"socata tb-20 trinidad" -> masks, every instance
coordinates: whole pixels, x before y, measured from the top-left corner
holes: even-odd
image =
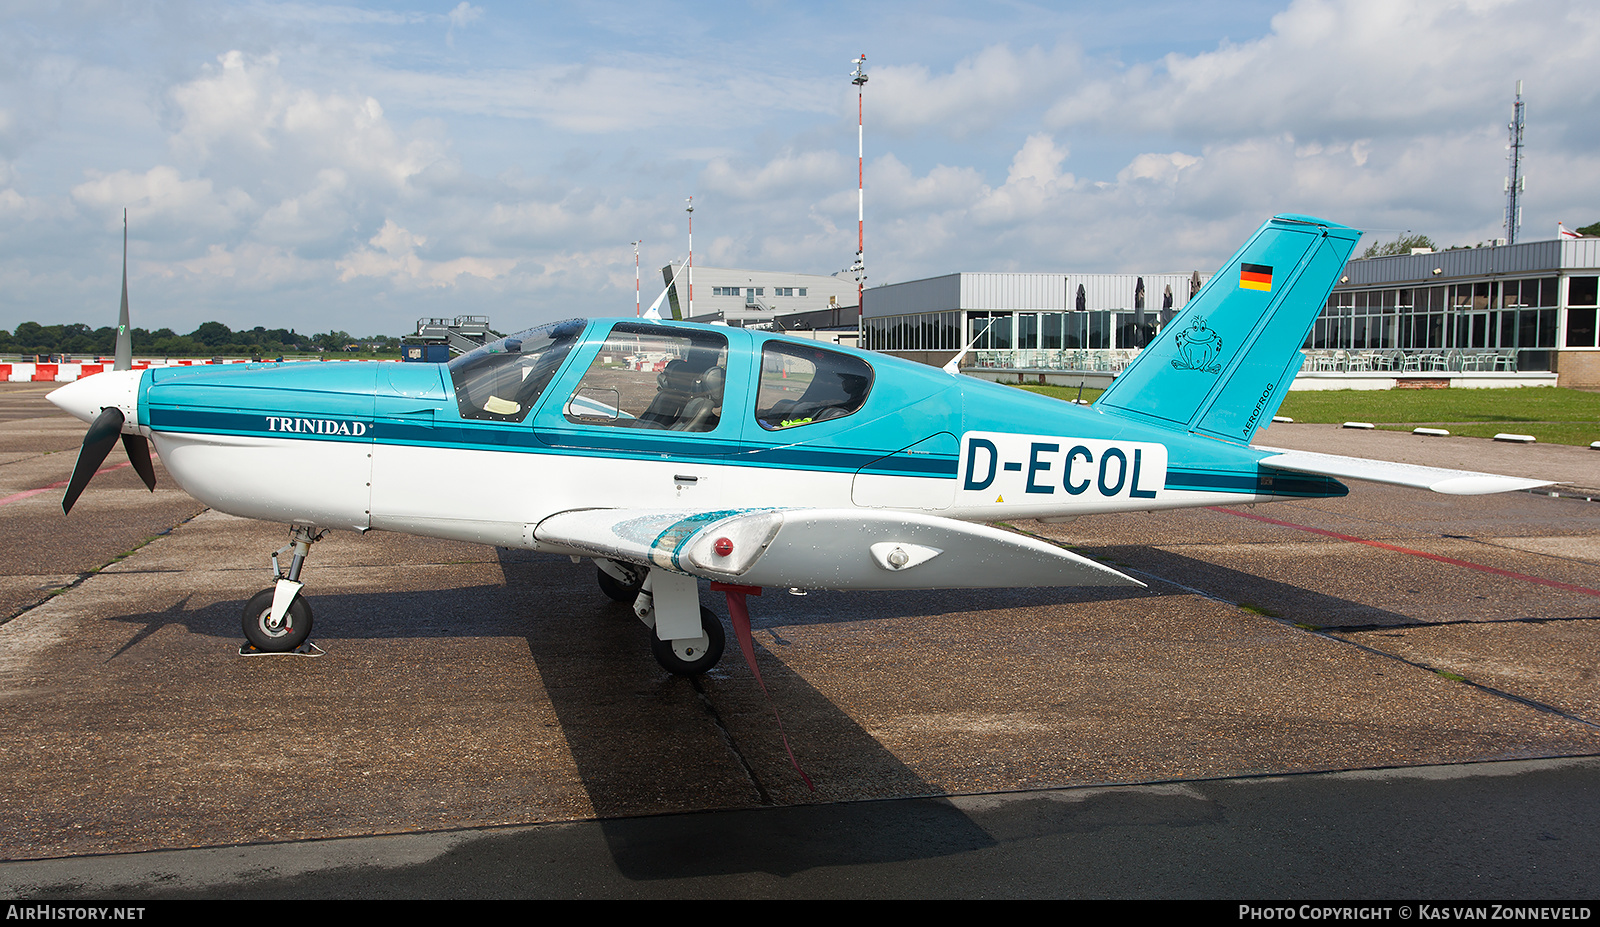
[[[1250,446],[1272,418],[1301,363],[1299,349],[1361,233],[1314,218],[1284,215],[1263,225],[1088,408],[890,357],[828,347],[755,330],[636,319],[556,322],[501,339],[445,364],[360,363],[114,370],[58,388],[49,399],[91,425],[63,504],[68,510],[119,435],[146,482],[153,484],[147,438],[182,489],[220,512],[292,525],[293,563],[244,608],[243,631],[263,651],[287,651],[303,645],[313,622],[299,576],[310,545],[328,529],[383,530],[593,558],[604,593],[629,603],[650,628],[657,660],[676,674],[704,673],[721,658],[725,636],[719,618],[700,605],[698,579],[725,590],[736,629],[749,640],[743,592],[766,586],[837,590],[1141,584],[1102,564],[987,522],[1345,495],[1344,477],[1467,494],[1531,488],[1539,481]]]

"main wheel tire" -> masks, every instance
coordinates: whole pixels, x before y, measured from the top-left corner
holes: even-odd
[[[711,610],[701,606],[702,636],[697,639],[674,642],[662,640],[653,633],[651,639],[653,652],[657,660],[666,670],[677,675],[691,676],[706,673],[719,662],[725,647],[725,632],[719,619]]]
[[[312,629],[313,615],[310,606],[302,596],[297,595],[292,601],[279,626],[274,628],[269,625],[275,590],[270,588],[257,593],[246,605],[242,617],[242,629],[249,643],[262,652],[283,653],[294,651],[306,641]]]
[[[643,584],[643,575],[637,583],[628,584],[612,576],[603,569],[597,567],[597,582],[602,592],[608,597],[615,601],[631,605],[637,598]]]

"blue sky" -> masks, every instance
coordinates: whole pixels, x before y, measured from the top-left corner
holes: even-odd
[[[866,53],[867,259],[871,285],[960,271],[1210,271],[1270,213],[1311,212],[1391,238],[1410,229],[1449,246],[1501,236],[1506,130],[1515,80],[1524,79],[1528,121],[1523,241],[1600,219],[1600,17],[1581,1],[1314,0],[1216,3],[529,3],[11,2],[0,10],[0,327],[24,321],[110,323],[117,303],[121,209],[129,209],[134,324],[188,331],[202,321],[397,335],[421,316],[489,314],[502,331],[570,315],[632,314],[634,239],[641,239],[647,301],[659,288],[658,268],[687,250],[684,197],[695,196],[696,263],[823,274],[849,266],[855,249],[856,111],[850,60]]]

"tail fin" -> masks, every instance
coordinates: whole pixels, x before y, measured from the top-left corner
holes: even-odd
[[[1272,419],[1301,364],[1299,350],[1362,233],[1351,228],[1304,216],[1280,215],[1266,222],[1117,378],[1094,405],[1105,411],[1245,444]]]

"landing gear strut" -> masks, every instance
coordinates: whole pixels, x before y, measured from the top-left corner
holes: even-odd
[[[328,534],[328,530],[298,525],[293,527],[291,543],[271,554],[273,573],[277,580],[274,586],[257,593],[246,605],[242,617],[242,629],[249,643],[259,651],[274,653],[292,652],[305,643],[312,629],[313,616],[310,605],[298,595],[303,585],[298,580],[311,545]],[[294,552],[287,574],[279,566],[279,555],[292,548]]]
[[[597,582],[602,592],[610,599],[626,604],[631,604],[637,599],[648,572],[645,568],[631,564],[621,563],[607,559],[595,560],[597,571]]]

